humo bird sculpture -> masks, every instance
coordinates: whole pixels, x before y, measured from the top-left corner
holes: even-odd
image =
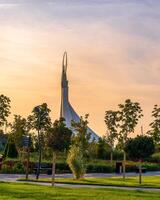
[[[80,121],[80,117],[78,115],[74,110],[69,101],[69,92],[67,76],[67,69],[68,63],[67,56],[67,52],[65,52],[63,56],[62,67],[61,87],[61,104],[60,117],[63,117],[65,120],[66,126],[69,128],[71,128],[71,121],[74,120],[76,122]],[[88,126],[88,132],[91,133],[91,139],[93,139],[98,140],[99,136],[91,129]]]

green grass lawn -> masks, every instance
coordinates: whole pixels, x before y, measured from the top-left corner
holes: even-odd
[[[135,191],[131,191],[112,189],[100,189],[78,188],[63,188],[44,186],[40,186],[27,184],[7,183],[0,183],[0,200],[16,200],[20,199],[31,200],[39,200],[43,199],[48,200],[64,200],[96,200],[94,199],[103,200],[110,200],[108,199],[115,200],[151,200],[149,199],[155,200],[159,200],[160,198],[160,193],[158,192],[149,192]]]
[[[142,179],[142,183],[140,186],[138,182],[139,178],[137,177],[127,177],[125,181],[123,181],[122,177],[118,177],[102,178],[86,178],[82,180],[75,180],[72,178],[57,178],[55,181],[58,183],[64,183],[83,184],[100,185],[104,185],[121,186],[134,186],[143,187],[156,188],[160,188],[160,176],[144,176]],[[52,180],[50,179],[39,179],[39,181],[45,182],[49,182]],[[35,179],[31,179],[32,181]]]

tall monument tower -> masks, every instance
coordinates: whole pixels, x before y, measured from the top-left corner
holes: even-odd
[[[64,118],[65,118],[66,127],[71,128],[71,121],[73,120],[77,122],[80,120],[79,116],[78,115],[74,110],[69,101],[69,92],[67,76],[67,69],[68,63],[67,56],[67,52],[65,52],[63,56],[62,67],[61,87],[61,105],[60,116]],[[88,132],[92,133],[91,134],[91,138],[93,139],[94,138],[97,140],[99,138],[97,134],[92,130],[88,127]]]

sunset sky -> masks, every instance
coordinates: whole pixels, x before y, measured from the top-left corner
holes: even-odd
[[[12,101],[12,114],[19,114],[25,116],[31,113],[33,107],[46,101],[52,111],[52,118],[55,119],[59,117],[60,107],[60,83],[62,56],[65,49],[68,53],[68,75],[70,91],[70,100],[72,105],[79,115],[90,114],[89,120],[91,128],[100,135],[105,134],[104,114],[106,110],[117,109],[117,104],[123,103],[126,98],[130,98],[134,101],[140,102],[144,115],[137,128],[136,133],[140,133],[140,126],[144,125],[144,131],[147,131],[148,125],[151,121],[150,117],[154,104],[160,104],[160,0],[0,0],[0,93],[9,96]]]

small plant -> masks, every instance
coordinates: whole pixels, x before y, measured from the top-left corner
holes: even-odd
[[[12,166],[12,165],[8,163],[9,164],[3,164],[0,172],[6,174],[15,174],[13,173],[21,174],[25,173],[25,168],[22,162],[19,161],[17,162]]]
[[[83,155],[83,153],[81,149],[75,145],[72,145],[68,155],[67,162],[76,180],[77,179],[83,178],[83,177],[85,173],[87,168],[86,161]]]
[[[149,160],[149,161],[153,162],[160,163],[160,153],[154,153]]]

